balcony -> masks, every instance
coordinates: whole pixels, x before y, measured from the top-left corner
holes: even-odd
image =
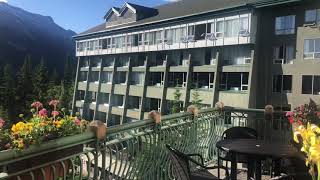
[[[186,153],[196,153],[202,156],[205,164],[216,164],[217,160],[216,145],[225,129],[235,126],[249,126],[257,131],[260,139],[266,142],[275,142],[286,144],[291,140],[292,132],[290,125],[282,112],[274,112],[274,121],[266,120],[265,110],[249,109],[238,109],[229,107],[225,107],[223,112],[216,109],[211,109],[201,110],[198,116],[194,117],[192,113],[183,113],[163,116],[160,124],[155,125],[153,120],[138,121],[120,126],[108,127],[105,140],[98,141],[92,132],[87,132],[83,134],[67,137],[54,141],[50,141],[44,146],[34,146],[25,151],[17,153],[13,151],[4,151],[0,153],[0,164],[1,168],[0,173],[3,177],[17,178],[23,180],[29,177],[48,176],[50,172],[57,177],[76,177],[76,179],[156,179],[161,176],[163,180],[172,179],[173,173],[171,163],[168,163],[168,152],[165,145],[168,144]],[[27,169],[14,171],[11,168],[17,163],[24,162],[29,158],[39,157],[44,154],[58,152],[69,149],[75,145],[80,146],[84,149],[69,155],[60,154],[51,161],[44,163],[38,163],[34,167],[31,163]],[[44,170],[47,167],[51,167],[52,171]],[[62,172],[60,176],[58,172]]]

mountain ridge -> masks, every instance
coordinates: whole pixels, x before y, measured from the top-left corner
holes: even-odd
[[[26,11],[20,8],[12,6],[4,2],[0,2],[0,64],[4,64],[9,63],[15,66],[18,66],[22,64],[25,56],[30,55],[34,64],[38,63],[42,58],[46,60],[48,67],[55,68],[60,72],[62,72],[65,59],[69,56],[74,57],[75,48],[75,44],[72,36],[76,35],[76,33],[69,29],[67,30],[58,25],[54,22],[53,18],[49,16],[45,16]]]

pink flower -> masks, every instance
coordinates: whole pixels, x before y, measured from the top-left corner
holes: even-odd
[[[320,111],[319,111],[315,113],[317,114],[316,115],[320,118]]]
[[[294,122],[294,118],[293,117],[289,117],[288,119],[290,124],[293,124]]]
[[[38,114],[39,114],[39,116],[43,117],[47,116],[48,113],[46,109],[44,108],[41,110],[40,110]]]
[[[288,111],[286,114],[287,117],[290,117],[294,115],[295,114],[291,111]]]
[[[56,117],[57,116],[59,115],[59,112],[57,111],[52,111],[52,116]]]
[[[302,121],[299,120],[297,121],[300,126],[303,125]]]
[[[82,122],[78,119],[77,118],[74,122],[75,124],[79,126],[81,123]]]
[[[1,117],[0,120],[0,129],[4,126],[5,122]]]
[[[50,106],[54,106],[55,109],[58,104],[59,104],[59,100],[51,100],[49,103]]]
[[[305,111],[305,106],[303,105],[300,106],[300,111],[303,111],[301,112]]]
[[[43,104],[41,102],[37,101],[38,102],[33,102],[31,105],[32,109],[33,108],[41,109],[43,106]]]

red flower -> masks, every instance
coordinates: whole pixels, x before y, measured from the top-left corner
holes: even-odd
[[[297,122],[300,126],[303,125],[302,121],[298,120]]]
[[[32,102],[31,107],[35,108],[40,109],[44,106],[43,105],[41,102],[38,101],[33,103]]]
[[[44,107],[43,109],[39,111],[39,116],[43,117],[47,116],[48,113],[46,109]]]
[[[292,117],[288,117],[288,119],[291,125],[292,124],[294,123],[294,118]]]
[[[5,122],[1,117],[0,120],[0,129],[4,126]]]
[[[79,126],[81,123],[82,122],[78,119],[77,118],[74,122],[75,124]]]
[[[59,115],[59,112],[57,111],[52,111],[52,116],[56,117],[57,116]]]

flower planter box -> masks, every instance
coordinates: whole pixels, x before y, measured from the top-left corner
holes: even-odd
[[[67,175],[70,169],[72,169],[71,164],[69,157],[83,152],[84,144],[94,137],[94,134],[87,132],[86,133],[65,137],[50,141],[46,143],[39,145],[35,145],[31,146],[27,149],[22,151],[13,150],[1,151],[0,154],[0,169],[5,166],[7,170],[7,174],[11,175],[14,174],[18,174],[22,180],[29,180],[33,179],[30,174],[30,172],[23,173],[21,172],[27,169],[33,168],[37,168],[32,171],[35,180],[43,179],[43,172],[37,167],[47,165],[43,167],[44,175],[46,180],[53,180],[54,178],[63,177],[65,173]],[[8,180],[15,180],[18,178],[14,177]],[[63,162],[65,167],[63,169],[62,162]]]

